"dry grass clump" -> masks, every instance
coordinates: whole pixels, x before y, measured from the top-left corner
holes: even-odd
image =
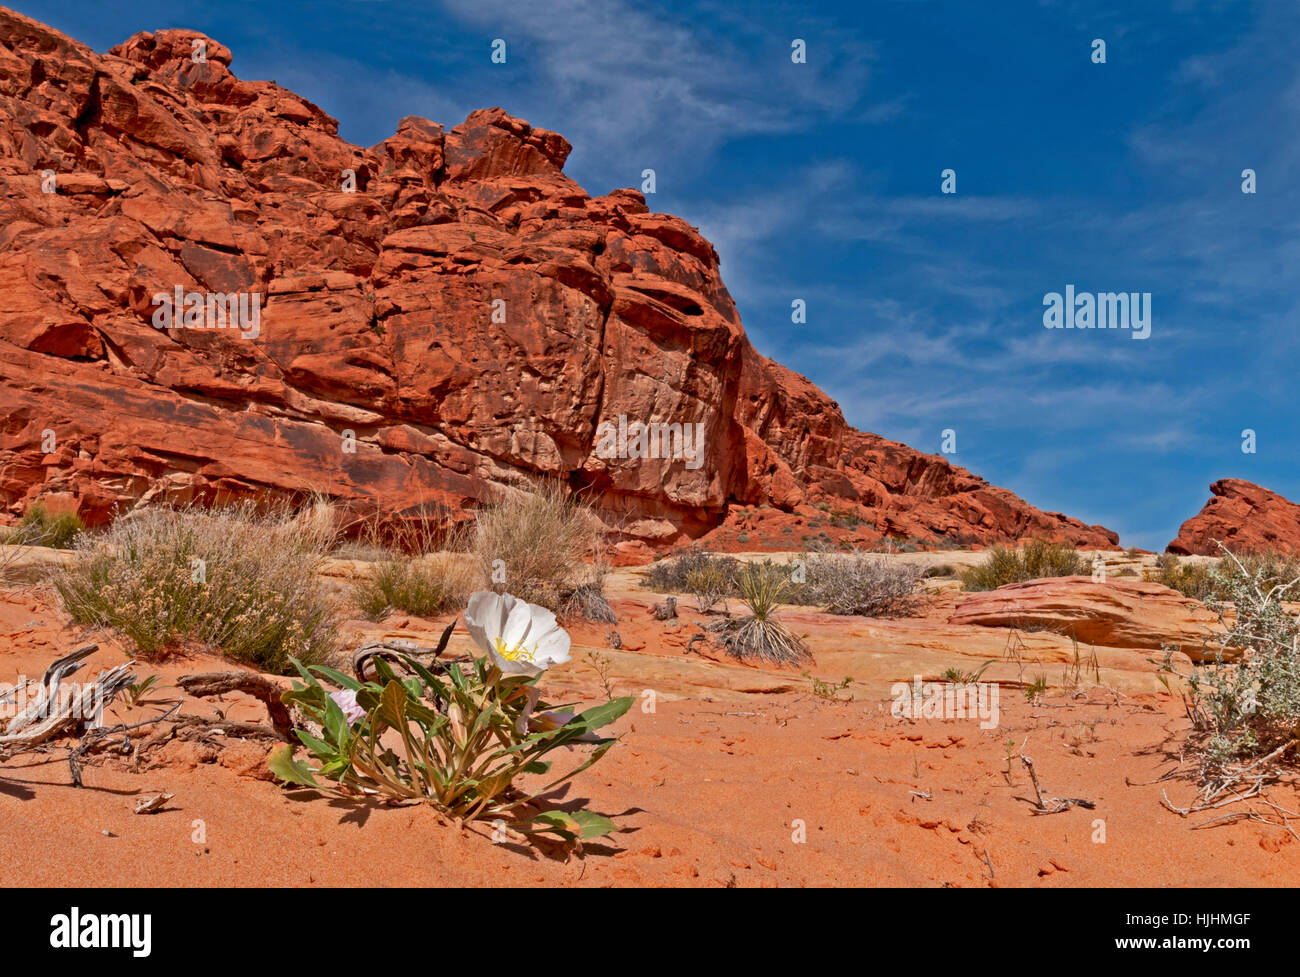
[[[1000,546],[993,547],[983,562],[964,571],[961,576],[964,591],[990,591],[1007,584],[1045,578],[1091,574],[1089,564],[1071,545],[1039,539],[1029,540],[1020,551]]]
[[[248,504],[212,510],[191,507],[145,509],[117,521],[106,533],[76,539],[74,564],[55,572],[52,581],[75,622],[108,627],[125,635],[143,659],[157,659],[181,644],[195,644],[223,651],[228,657],[276,672],[287,671],[291,657],[307,661],[324,661],[335,649],[334,616],[318,574],[321,559],[332,543],[332,529],[301,520],[286,508],[261,513]]]
[[[1214,583],[1213,568],[1204,562],[1182,562],[1175,554],[1165,553],[1157,558],[1154,569],[1144,570],[1144,579],[1149,582],[1157,582],[1178,591],[1191,598],[1204,601],[1212,595]]]
[[[595,614],[594,620],[613,620],[613,613],[601,592],[608,565],[604,557],[605,530],[591,508],[556,481],[538,482],[529,493],[516,492],[477,513],[467,542],[485,578],[493,584],[504,584],[506,591],[522,599],[560,612],[585,616]]]
[[[726,608],[725,597],[736,592],[736,574],[740,565],[734,558],[722,557],[709,557],[706,553],[706,559],[698,562],[686,575],[685,590],[695,597],[699,611],[706,614],[718,601],[723,603],[724,613]]]
[[[474,571],[453,553],[430,553],[415,557],[401,556],[388,556],[377,562],[370,576],[359,580],[354,587],[354,597],[360,610],[367,618],[378,621],[395,611],[431,618],[448,610],[463,608],[473,588]]]
[[[847,555],[830,555],[810,554],[805,558],[806,580],[795,595],[800,603],[823,607],[832,614],[876,617],[891,615],[904,615],[915,611],[917,588],[924,574],[923,568],[918,565],[890,559],[880,555],[854,553]]]
[[[744,564],[735,575],[736,590],[750,612],[748,616],[725,619],[712,627],[732,655],[744,660],[756,659],[769,664],[794,665],[812,661],[812,655],[802,640],[789,631],[776,615],[776,608],[790,596],[793,590],[792,565],[779,565],[769,561]]]
[[[37,500],[29,506],[20,521],[13,537],[16,544],[43,546],[58,549],[70,549],[75,539],[86,527],[78,515],[70,512],[50,513],[42,501]]]
[[[456,551],[465,549],[465,533],[443,531],[441,513],[422,509],[399,519],[385,519],[376,514],[366,520],[357,540],[339,548],[338,554],[373,563],[372,572],[353,585],[353,597],[361,613],[377,622],[395,611],[429,617],[463,607],[480,582],[471,559]]]
[[[702,580],[709,577],[731,581],[741,562],[732,557],[711,553],[705,550],[691,549],[680,555],[659,561],[652,565],[646,579],[648,588],[660,593],[693,593],[690,587],[691,576],[700,574],[697,579]],[[734,591],[734,586],[728,584],[728,592]]]

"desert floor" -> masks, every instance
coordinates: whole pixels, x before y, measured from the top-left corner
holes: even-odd
[[[577,855],[547,855],[512,844],[493,844],[490,827],[461,828],[444,822],[429,808],[351,804],[284,789],[269,780],[264,749],[250,742],[172,743],[146,769],[133,770],[129,756],[100,759],[87,768],[82,789],[72,787],[64,751],[21,755],[0,766],[0,885],[1292,886],[1300,882],[1300,843],[1286,826],[1245,819],[1198,828],[1220,811],[1183,817],[1162,806],[1162,794],[1179,807],[1196,795],[1188,764],[1179,762],[1187,726],[1181,700],[1163,690],[1147,648],[1094,646],[1100,672],[1072,678],[1073,642],[1054,630],[1034,630],[1032,606],[1014,639],[1011,628],[948,622],[966,598],[951,580],[931,580],[924,613],[895,621],[837,617],[788,607],[783,617],[816,654],[811,674],[837,684],[845,676],[854,682],[833,702],[817,696],[801,671],[750,667],[685,649],[703,615],[683,596],[677,621],[660,622],[650,612],[658,597],[640,586],[640,569],[616,570],[607,587],[623,648],[613,651],[605,640],[611,626],[580,625],[574,628],[573,661],[553,669],[542,680],[550,701],[603,699],[602,683],[639,703],[613,729],[622,739],[601,762],[572,781],[567,799],[613,816],[625,829]],[[68,625],[52,592],[35,582],[0,588],[0,682],[35,676],[86,636]],[[982,730],[978,719],[912,720],[892,717],[890,686],[918,674],[935,681],[946,668],[979,669],[1000,688],[1000,725]],[[432,646],[450,616],[433,621],[397,615],[379,625],[351,621],[351,640],[384,635]],[[182,711],[263,722],[262,704],[236,692],[222,701],[187,699]],[[166,684],[180,675],[232,667],[207,654],[138,665],[139,675],[158,674]],[[1008,752],[1033,758],[1043,791],[1096,804],[1036,815],[1026,768]],[[1082,577],[1076,607],[1058,596],[1046,614],[1119,618],[1144,604],[1107,611]],[[1144,627],[1153,632],[1187,625],[1171,621],[1169,600],[1115,631],[1126,645]],[[1009,639],[1022,641],[1025,677],[1045,677],[1050,691],[1031,704],[1019,688],[1020,666],[1004,657]],[[125,659],[120,645],[98,634],[93,673]],[[139,798],[164,790],[175,796],[160,812],[135,815]],[[977,554],[920,554],[896,558],[962,565]],[[1140,569],[1150,559],[1108,554],[1108,572]],[[115,707],[115,716],[132,721],[160,711],[158,706]],[[1300,810],[1294,789],[1275,787],[1272,797],[1290,810]],[[336,585],[361,569],[345,560],[331,565]],[[469,654],[464,628],[458,629],[448,654]],[[176,697],[176,689],[159,689],[155,697]]]

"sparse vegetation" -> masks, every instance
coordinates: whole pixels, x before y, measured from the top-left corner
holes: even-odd
[[[1212,641],[1212,658],[1184,673],[1173,663],[1173,648],[1167,648],[1160,672],[1167,687],[1171,676],[1182,679],[1185,708],[1194,728],[1193,741],[1202,758],[1203,799],[1207,804],[1223,791],[1245,780],[1254,781],[1255,789],[1272,773],[1268,764],[1281,761],[1300,739],[1300,626],[1281,604],[1300,589],[1300,571],[1289,581],[1275,581],[1280,564],[1277,560],[1240,558],[1225,550],[1213,574],[1212,593],[1208,606],[1217,613],[1224,630]]]
[[[796,664],[810,661],[812,656],[803,641],[789,631],[776,615],[776,608],[789,597],[792,589],[791,566],[765,561],[744,565],[736,574],[737,591],[751,613],[747,616],[727,619],[713,626],[730,653],[741,659],[755,659],[774,664]]]
[[[961,576],[964,591],[989,591],[1007,584],[1044,578],[1091,574],[1088,562],[1067,544],[1036,539],[1029,541],[1019,550],[998,546],[993,547],[983,562],[964,571]]]
[[[315,662],[329,657],[335,648],[334,614],[317,574],[322,553],[329,549],[332,532],[295,519],[288,509],[259,514],[252,506],[240,505],[217,510],[152,508],[118,520],[105,534],[77,537],[77,558],[71,566],[55,571],[53,582],[68,611],[77,623],[116,629],[134,645],[139,658],[158,659],[179,645],[190,643],[223,651],[229,657],[279,673],[286,670],[292,657]]]
[[[963,686],[978,683],[986,669],[996,660],[987,660],[975,671],[964,671],[956,667],[950,667],[941,673],[941,678],[945,681],[956,685]]]
[[[594,607],[608,567],[603,557],[604,529],[591,509],[558,482],[546,481],[536,483],[530,492],[517,492],[478,512],[470,533],[469,548],[476,558],[485,579],[497,583],[503,570],[506,590],[525,601],[556,610],[585,613]],[[598,620],[612,620],[612,616],[594,618]],[[602,596],[599,602],[608,611]]]
[[[734,575],[740,563],[734,559],[726,557],[713,557],[706,554],[704,560],[695,561],[696,565],[688,573],[685,580],[685,590],[695,597],[699,611],[706,614],[717,602],[722,602],[725,610],[725,598],[735,590]]]
[[[853,682],[852,678],[847,676],[837,684],[832,683],[819,679],[808,670],[801,674],[810,680],[812,694],[819,699],[836,702],[851,702],[853,697],[850,693],[847,697],[841,696]]]
[[[919,566],[871,554],[857,552],[832,555],[810,554],[805,557],[806,581],[792,597],[801,603],[825,608],[834,614],[876,617],[911,613],[915,608],[915,595],[923,571]]]
[[[19,523],[16,540],[27,545],[36,545],[59,549],[71,548],[76,538],[86,528],[79,516],[71,512],[50,513],[43,502],[37,500],[29,506]]]
[[[660,593],[693,593],[690,586],[692,575],[703,572],[704,576],[697,578],[700,582],[708,577],[728,581],[728,593],[734,592],[733,577],[741,562],[733,557],[715,554],[705,550],[691,549],[677,556],[656,562],[650,569],[645,582],[649,588]]]
[[[1213,587],[1213,568],[1204,562],[1183,562],[1174,554],[1164,553],[1157,558],[1154,569],[1145,571],[1144,576],[1147,581],[1157,582],[1176,590],[1194,599],[1203,601],[1210,597]]]

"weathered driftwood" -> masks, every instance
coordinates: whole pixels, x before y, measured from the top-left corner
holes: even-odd
[[[179,677],[176,684],[187,693],[198,698],[221,695],[237,691],[253,696],[264,703],[275,732],[281,739],[288,740],[292,734],[293,723],[288,709],[281,700],[284,688],[265,677],[246,670],[214,673],[204,673]]]
[[[375,659],[380,658],[399,668],[409,671],[403,659],[407,657],[418,659],[436,659],[446,648],[456,624],[454,620],[443,632],[436,648],[422,648],[410,642],[400,640],[369,642],[361,646],[354,654],[352,660],[352,669],[360,682],[374,681],[376,675],[373,665]],[[422,661],[421,664],[436,664]]]
[[[129,671],[134,662],[129,662],[101,672],[94,682],[68,694],[61,694],[65,680],[83,667],[85,661],[99,646],[92,644],[80,648],[52,663],[45,671],[36,699],[9,722],[0,736],[0,758],[5,758],[39,745],[59,733],[85,725],[88,719],[97,724],[104,710],[120,692],[135,681],[135,675]]]

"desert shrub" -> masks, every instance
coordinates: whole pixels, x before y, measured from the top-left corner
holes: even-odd
[[[1209,781],[1234,778],[1233,762],[1277,756],[1300,737],[1300,626],[1282,606],[1282,600],[1294,598],[1300,585],[1296,580],[1273,582],[1269,573],[1278,566],[1266,560],[1247,561],[1226,551],[1215,570],[1209,607],[1218,614],[1223,630],[1211,641],[1211,656],[1187,673],[1179,672],[1171,659],[1173,650],[1168,648],[1160,670],[1185,680],[1187,709],[1205,764],[1202,774]]]
[[[830,613],[874,617],[890,614],[906,614],[914,608],[916,591],[923,572],[920,566],[889,559],[885,556],[863,553],[827,555],[812,554],[805,557],[805,583],[797,589],[796,598],[800,603],[827,608]]]
[[[484,653],[467,664],[446,663],[439,675],[412,658],[399,659],[410,675],[399,678],[385,659],[376,658],[376,680],[363,682],[323,666],[298,667],[304,681],[285,694],[285,702],[297,706],[315,729],[296,731],[315,763],[295,758],[288,745],[271,756],[270,769],[280,779],[352,800],[373,797],[396,803],[425,802],[457,820],[501,820],[525,835],[548,833],[569,841],[598,837],[617,828],[607,817],[585,810],[567,811],[546,808],[545,799],[559,786],[600,759],[617,740],[595,736],[595,731],[620,718],[632,704],[632,697],[617,698],[578,714],[549,712],[557,708],[539,700],[536,683],[548,662],[540,659],[534,675],[504,673],[527,648],[509,648],[500,630],[517,600],[484,593],[473,597],[465,618]],[[556,628],[554,614],[532,605],[527,634],[553,646],[550,661],[567,661],[568,636]],[[584,745],[592,746],[590,754],[562,776],[553,777],[547,755],[560,748]],[[518,782],[528,774],[543,778],[530,790]],[[474,609],[476,601],[487,607],[479,620]],[[328,693],[318,679],[341,687]]]
[[[84,523],[75,513],[63,512],[56,514],[49,513],[42,502],[36,501],[30,505],[20,521],[15,538],[28,545],[38,545],[58,549],[70,549],[75,539],[84,529]]]
[[[68,612],[77,623],[110,627],[129,639],[142,659],[156,659],[180,644],[190,643],[221,650],[229,657],[273,671],[285,671],[292,657],[316,662],[335,650],[334,615],[317,573],[322,555],[333,541],[298,522],[287,509],[259,515],[252,507],[243,505],[216,510],[154,508],[118,520],[105,534],[78,537],[74,547],[78,557],[70,566],[55,572],[53,581]]]
[[[1204,601],[1210,597],[1213,589],[1214,579],[1212,567],[1203,562],[1183,562],[1174,554],[1164,553],[1157,558],[1154,569],[1145,571],[1144,576],[1147,581],[1160,583],[1194,599]]]
[[[1090,574],[1089,563],[1069,545],[1037,539],[1029,541],[1019,550],[998,546],[993,547],[983,562],[962,572],[963,589],[967,591],[988,591],[1007,584],[1045,578]]]
[[[465,548],[465,532],[442,530],[441,513],[421,509],[397,518],[375,514],[365,520],[355,541],[336,549],[336,554],[373,563],[369,576],[362,576],[353,586],[353,597],[363,616],[377,621],[396,611],[431,617],[453,608],[459,609],[479,582],[472,558],[456,552]]]
[[[723,557],[710,557],[698,563],[687,575],[683,589],[695,597],[699,611],[704,614],[720,601],[725,605],[725,598],[735,590],[735,573],[740,563],[734,559]]]
[[[1237,558],[1243,571],[1253,578],[1259,578],[1268,589],[1290,583],[1300,577],[1300,558],[1293,554],[1286,554],[1273,550],[1257,550],[1238,554]]]
[[[449,609],[460,609],[472,588],[467,568],[455,558],[455,554],[430,554],[419,557],[386,557],[376,564],[371,575],[358,581],[354,588],[354,598],[363,614],[374,621],[382,620],[389,612],[398,611],[431,618]]]
[[[733,656],[743,659],[754,659],[773,664],[795,664],[811,661],[811,654],[801,639],[789,631],[776,615],[776,608],[791,595],[793,566],[764,561],[744,564],[735,575],[736,591],[749,610],[748,616],[727,619],[713,626],[712,630],[720,634],[723,644]]]
[[[924,579],[928,579],[950,577],[958,576],[958,570],[954,565],[945,563],[937,565],[930,566],[925,569],[922,575]]]
[[[604,531],[594,512],[557,481],[538,482],[530,493],[518,492],[478,512],[469,534],[469,545],[486,580],[500,582],[492,571],[500,559],[506,588],[523,600],[556,610],[567,604],[574,607],[572,597],[585,586],[588,602],[593,586],[599,592],[609,565],[604,559]]]
[[[659,593],[694,593],[690,588],[691,575],[703,572],[704,576],[696,577],[701,581],[710,575],[730,580],[740,566],[740,561],[732,557],[710,553],[704,550],[692,549],[680,555],[656,562],[650,569],[646,581],[648,588]]]

